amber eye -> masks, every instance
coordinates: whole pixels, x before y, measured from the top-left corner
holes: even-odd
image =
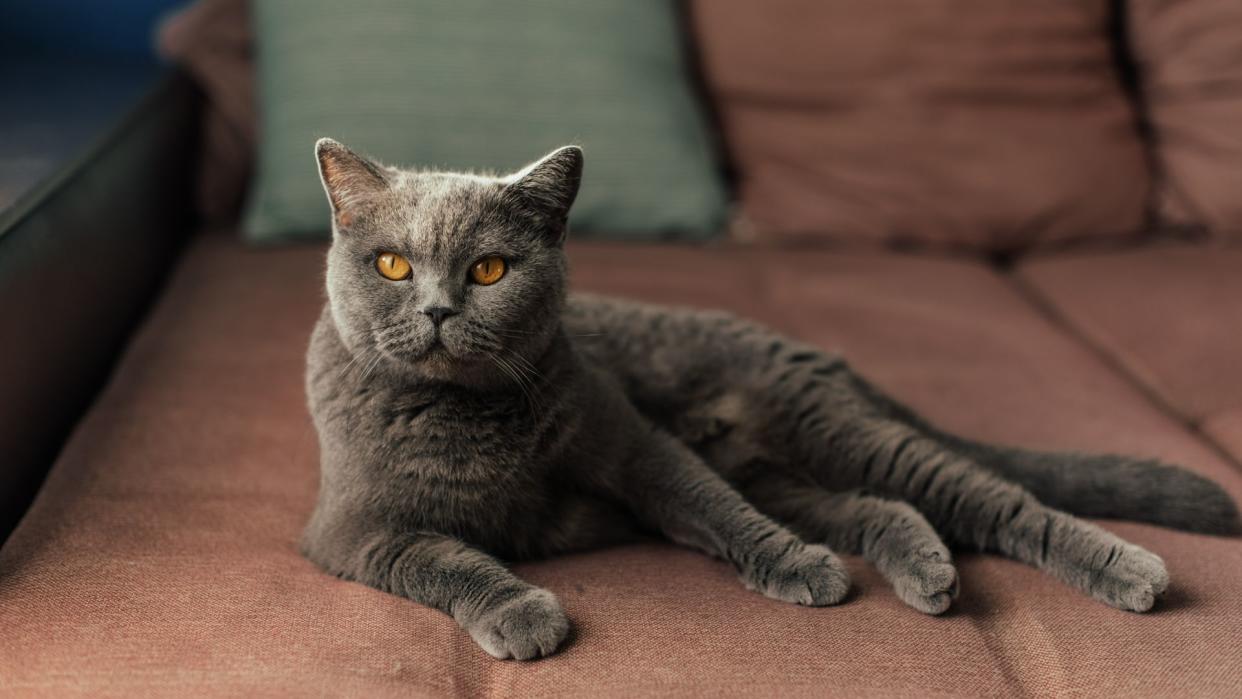
[[[384,277],[390,280],[397,281],[406,279],[411,276],[411,268],[409,262],[403,257],[394,253],[386,252],[378,256],[375,263],[377,271]]]
[[[503,258],[496,256],[489,256],[476,261],[472,266],[470,270],[471,279],[476,283],[482,285],[490,285],[495,283],[503,277],[506,271],[506,264]]]

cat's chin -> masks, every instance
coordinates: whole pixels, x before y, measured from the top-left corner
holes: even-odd
[[[429,380],[448,383],[456,383],[472,385],[485,381],[490,372],[486,358],[456,354],[442,344],[438,343],[420,352],[385,353],[391,364],[413,379]]]

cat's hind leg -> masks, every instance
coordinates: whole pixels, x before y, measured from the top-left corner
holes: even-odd
[[[1097,526],[1047,506],[1022,487],[1000,477],[933,438],[904,423],[864,418],[837,425],[825,442],[832,445],[831,468],[824,472],[838,481],[845,479],[913,504],[951,544],[999,552],[1040,569],[1114,607],[1134,611],[1148,611],[1169,583],[1163,560]]]
[[[1123,455],[1041,451],[992,444],[969,439],[940,430],[855,375],[850,377],[851,386],[861,397],[891,418],[909,425],[1006,479],[1022,486],[1047,505],[1079,516],[1135,520],[1189,531],[1221,535],[1242,535],[1242,517],[1233,499],[1220,485],[1185,468],[1148,458],[1137,458]]]
[[[958,593],[959,579],[948,549],[934,529],[922,515],[907,503],[873,496],[862,491],[832,492],[818,486],[772,476],[746,489],[745,493],[760,510],[785,524],[804,539],[823,542],[838,552],[864,556],[888,580],[901,601],[926,614],[941,614],[948,610]]]
[[[783,362],[789,367],[770,386],[782,396],[782,401],[751,398],[746,405],[760,404],[771,412],[756,441],[768,446],[773,466],[793,478],[809,479],[834,492],[862,488],[912,504],[949,544],[1001,553],[1034,566],[1114,607],[1146,612],[1169,583],[1162,559],[1096,526],[1046,504],[1033,493],[989,469],[918,420],[908,419],[866,389],[866,384],[842,364],[814,351],[801,350]],[[736,428],[706,450],[712,462],[721,461],[720,455],[738,451]]]

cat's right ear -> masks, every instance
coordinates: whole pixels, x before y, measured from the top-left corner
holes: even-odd
[[[359,206],[364,202],[386,191],[390,184],[388,175],[381,166],[355,153],[341,143],[329,138],[320,138],[315,147],[321,181],[331,206],[336,227],[348,227],[356,217]]]

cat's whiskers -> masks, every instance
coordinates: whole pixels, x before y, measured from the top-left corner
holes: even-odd
[[[344,365],[339,372],[338,376],[344,376],[347,371],[357,362],[362,355],[361,353],[357,353],[352,356],[349,362]]]
[[[383,358],[382,352],[376,352],[373,360],[365,368],[361,376],[361,380],[365,381]]]
[[[511,350],[506,350],[510,362],[519,370],[523,372],[536,395],[542,395],[542,387],[547,381],[537,367],[527,358]],[[550,419],[559,431],[562,427],[560,413],[554,410],[549,412],[540,399],[538,417]]]
[[[539,397],[540,388],[535,382],[527,370],[519,364],[514,362],[515,354],[507,358],[499,357],[506,365],[510,367],[514,375],[519,379],[519,383],[541,413],[543,408],[543,404]]]
[[[515,352],[509,351],[508,355],[511,361],[513,361],[519,369],[523,369],[527,374],[528,378],[532,379],[532,383],[536,381],[542,382],[543,376],[533,364],[526,358]]]
[[[499,369],[514,381],[523,394],[533,415],[537,415],[543,412],[544,408],[542,402],[535,397],[528,385],[528,380],[521,375],[513,365],[497,354],[489,353],[487,355]]]
[[[528,391],[535,400],[536,406],[541,414],[545,408],[542,396],[544,379],[540,373],[521,355],[502,347],[500,357],[523,379]]]

